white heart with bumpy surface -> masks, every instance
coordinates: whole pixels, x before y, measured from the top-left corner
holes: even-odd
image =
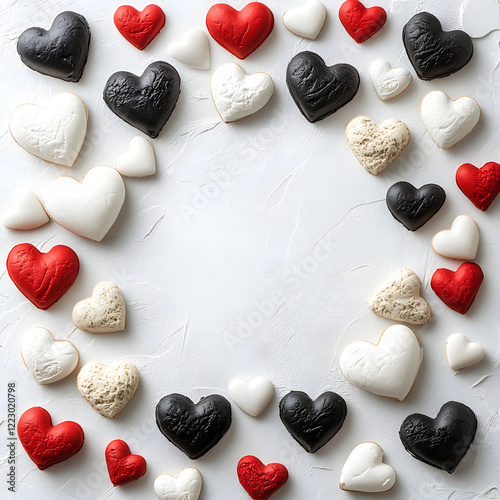
[[[265,106],[272,96],[274,92],[274,83],[270,76],[264,73],[255,73],[248,76],[238,64],[232,63],[228,63],[222,65],[215,70],[211,79],[211,91],[213,100],[216,108],[223,121],[227,123],[237,121],[249,116],[255,113]]]
[[[455,100],[451,100],[447,94],[441,91],[431,91],[422,100],[420,108],[421,116],[424,124],[432,138],[439,147],[443,149],[449,149],[471,132],[478,122],[480,117],[480,107],[476,100],[466,95]]]
[[[136,367],[131,363],[127,361],[118,361],[107,365],[96,362],[90,362],[85,364],[81,369],[77,378],[77,386],[80,393],[94,409],[106,418],[112,419],[120,413],[130,401],[135,394],[140,383],[140,375]]]
[[[394,325],[384,330],[377,344],[366,341],[357,341],[350,344],[344,349],[340,357],[340,367],[343,374],[348,381],[355,386],[372,393],[402,401],[408,396],[414,384],[423,356],[423,349],[416,333],[408,327],[401,325]]]
[[[192,68],[203,70],[209,69],[210,63],[210,56],[209,41],[205,32],[200,29],[196,28],[187,31],[180,40],[171,43],[168,48],[170,55],[178,61]]]
[[[119,332],[124,331],[126,324],[126,307],[122,292],[118,286],[111,282],[100,282],[94,288],[91,297],[80,301],[73,307],[72,314],[72,320],[76,327],[89,333],[104,334]]]
[[[371,442],[364,442],[354,448],[347,459],[342,469],[339,488],[346,491],[373,493],[385,492],[391,490],[395,484],[396,480],[396,472],[394,468],[387,464],[383,463],[384,453],[382,449],[378,444]]]
[[[115,165],[116,170],[122,175],[130,177],[144,177],[154,175],[156,171],[156,160],[154,150],[152,145],[148,140],[141,136],[136,136],[130,140],[128,149],[124,152],[120,154],[116,160]]]
[[[310,0],[303,5],[290,9],[284,12],[282,19],[285,26],[289,31],[301,37],[312,40],[316,39],[323,27],[326,19],[327,13],[326,8],[322,2],[318,0]]]
[[[28,230],[37,228],[45,224],[50,220],[42,205],[34,193],[29,190],[23,190],[16,194],[11,203],[8,212],[3,217],[3,225],[9,229],[20,230]]]
[[[202,486],[202,475],[196,468],[186,468],[181,471],[177,477],[167,474],[162,474],[155,479],[154,484],[154,491],[160,500],[196,500],[199,498]]]
[[[448,337],[446,344],[446,353],[449,366],[456,371],[466,368],[478,363],[484,358],[485,354],[484,348],[478,343],[470,342],[464,334],[456,333]]]
[[[76,234],[95,241],[101,241],[113,225],[122,207],[125,197],[125,186],[121,175],[113,168],[102,166],[90,168],[81,183],[70,177],[65,176],[54,179],[45,189],[44,198],[45,206],[49,214],[57,223]]]
[[[479,230],[475,221],[470,217],[466,215],[461,215],[454,219],[450,229],[441,231],[434,236],[431,242],[432,249],[438,254],[448,258],[468,261],[475,259],[479,242]]]
[[[74,344],[66,340],[55,340],[50,331],[41,327],[36,327],[24,333],[21,338],[21,354],[26,367],[33,376],[38,384],[43,385],[50,384],[59,381],[71,374],[79,363],[79,354],[77,349]]]
[[[255,417],[259,415],[268,405],[274,394],[274,386],[270,380],[265,377],[261,376],[255,378],[250,381],[240,378],[233,379],[229,385],[228,390],[231,397],[238,407],[248,414]]]
[[[14,140],[24,149],[31,154],[49,162],[68,167],[72,166],[76,159],[82,146],[87,131],[87,109],[81,98],[70,92],[62,92],[52,96],[45,107],[34,104],[24,104],[16,108],[10,117],[9,128]]]
[[[409,71],[404,68],[393,68],[391,64],[384,59],[377,59],[370,64],[370,77],[375,90],[379,98],[383,101],[393,99],[405,91],[411,83],[411,75]]]

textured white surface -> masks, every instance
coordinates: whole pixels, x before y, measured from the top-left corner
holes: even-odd
[[[476,256],[479,243],[479,230],[477,224],[472,217],[465,215],[460,215],[453,220],[451,228],[446,230],[441,231],[435,235],[431,241],[431,245],[434,251],[438,254],[448,258],[462,260],[474,260]]]
[[[167,474],[162,474],[155,479],[154,486],[155,493],[160,500],[198,500],[201,492],[202,484],[202,476],[198,470],[194,468],[186,468],[181,471],[177,477]]]
[[[370,78],[379,98],[383,101],[389,100],[395,98],[407,89],[411,82],[411,74],[406,68],[393,68],[390,63],[384,59],[377,59],[370,64]]]
[[[312,40],[316,39],[322,29],[326,19],[327,13],[325,5],[319,0],[308,0],[301,5],[289,9],[284,12],[282,18],[283,23],[288,30],[297,35]]]

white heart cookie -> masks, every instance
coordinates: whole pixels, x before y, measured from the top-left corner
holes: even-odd
[[[122,292],[118,286],[111,282],[100,282],[94,288],[91,297],[82,300],[76,303],[72,311],[72,320],[76,327],[86,332],[98,334],[106,334],[124,331],[126,324],[126,307]]]
[[[411,75],[409,71],[404,68],[393,68],[391,64],[385,59],[377,59],[370,64],[370,75],[373,86],[379,98],[383,101],[393,99],[405,91],[411,83]]]
[[[393,325],[383,331],[377,344],[366,341],[357,341],[350,344],[344,349],[340,357],[340,367],[344,376],[352,385],[372,393],[402,401],[408,396],[414,384],[422,360],[423,350],[417,335],[411,328],[401,325]]]
[[[2,223],[6,228],[17,230],[30,230],[41,226],[45,224],[50,220],[42,205],[34,193],[29,190],[23,190],[16,194],[10,205],[8,212],[3,217]]]
[[[210,63],[210,56],[209,41],[205,32],[199,28],[195,28],[187,31],[180,40],[172,42],[168,48],[170,55],[178,61],[192,68],[196,69],[205,70],[209,69]]]
[[[46,186],[44,197],[44,204],[49,214],[57,223],[76,234],[95,241],[101,241],[113,225],[122,207],[125,197],[125,187],[122,177],[115,169],[103,166],[96,166],[89,170],[81,182],[66,176],[56,178]]]
[[[270,76],[264,73],[256,73],[249,75],[237,64],[233,63],[227,63],[218,67],[214,72],[211,79],[211,93],[216,108],[223,121],[227,123],[237,121],[249,116],[255,113],[265,106],[272,96],[274,92],[274,83]]]
[[[140,375],[136,367],[131,363],[127,361],[117,361],[107,365],[96,362],[90,362],[85,364],[81,369],[77,378],[77,386],[80,393],[95,410],[103,416],[107,418],[112,419],[118,415],[126,406],[135,394],[140,383]]]
[[[34,104],[24,104],[16,108],[10,117],[9,126],[10,132],[16,142],[29,153],[46,161],[67,167],[71,167],[75,161],[82,146],[86,133],[88,116],[86,107],[82,99],[72,92],[62,92],[52,96],[44,107]]]
[[[469,261],[475,259],[479,242],[479,230],[475,221],[470,217],[466,215],[461,215],[455,218],[450,229],[441,231],[434,236],[431,242],[432,249],[438,254],[448,258]]]
[[[341,490],[350,491],[372,493],[386,492],[392,489],[396,481],[396,472],[394,468],[387,464],[383,463],[384,453],[381,447],[377,444],[373,442],[363,442],[354,448],[347,459],[343,467],[339,485]]]
[[[198,500],[202,486],[202,475],[196,468],[185,468],[179,473],[177,477],[167,474],[162,474],[155,479],[154,484],[154,491],[160,500]]]
[[[368,302],[368,306],[375,314],[388,319],[418,325],[424,324],[430,319],[431,313],[431,309],[429,305],[420,294],[421,284],[420,280],[414,272],[407,268],[403,268],[396,271],[387,277],[376,289]]]
[[[449,366],[456,371],[469,367],[479,362],[484,358],[485,354],[484,348],[478,343],[470,342],[464,334],[456,333],[448,337],[446,344],[446,354]]]
[[[154,150],[152,144],[145,138],[141,136],[135,136],[130,140],[128,149],[119,155],[116,160],[115,165],[116,170],[122,175],[130,177],[144,177],[154,175],[156,171],[156,160]]]
[[[285,11],[282,17],[283,23],[289,31],[301,37],[312,40],[316,39],[323,27],[326,19],[327,13],[325,5],[319,0],[308,0],[305,4]]]
[[[407,126],[401,121],[395,119],[385,120],[379,125],[366,116],[358,116],[350,121],[347,125],[345,131],[345,135],[349,146],[361,165],[372,175],[378,175],[397,159],[409,143],[411,135]]]
[[[240,378],[233,379],[230,383],[228,389],[230,396],[239,408],[248,414],[254,417],[258,416],[268,405],[274,394],[274,386],[270,380],[263,376],[254,378],[250,381]]]
[[[478,122],[480,117],[480,107],[476,100],[467,96],[460,97],[455,100],[451,100],[447,94],[441,91],[431,91],[423,99],[420,106],[421,116],[424,124],[432,138],[439,147],[443,149],[449,149],[471,132]]]

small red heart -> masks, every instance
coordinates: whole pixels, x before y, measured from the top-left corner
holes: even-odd
[[[17,431],[20,441],[30,458],[37,466],[41,471],[53,465],[69,458],[78,452],[82,447],[84,440],[84,433],[82,428],[79,424],[72,421],[65,421],[53,427],[52,420],[50,415],[43,407],[32,407],[24,412],[19,419],[18,424]]]
[[[158,34],[164,26],[165,22],[165,16],[164,11],[158,6],[153,4],[145,7],[142,12],[129,5],[120,6],[116,11],[113,18],[116,27],[123,37],[138,49],[143,50]]]
[[[62,245],[55,246],[48,253],[42,253],[35,247],[27,242],[13,247],[8,256],[6,265],[9,276],[20,291],[27,298],[39,309],[46,310],[61,298],[71,286],[75,280],[79,270],[79,259],[75,252],[69,247]]]
[[[142,456],[130,453],[130,449],[126,442],[118,439],[110,442],[106,448],[105,453],[106,462],[110,479],[112,483],[115,487],[125,484],[138,479],[146,473],[146,461]]]
[[[450,308],[462,314],[466,313],[472,304],[483,280],[483,273],[479,265],[469,262],[463,264],[454,272],[450,270],[442,268],[436,270],[431,279],[431,286],[439,298]]]
[[[378,6],[367,8],[358,0],[347,0],[341,6],[339,12],[339,18],[344,27],[351,37],[359,44],[365,41],[379,31],[385,23],[387,18],[386,10]]]
[[[209,10],[206,17],[206,23],[208,31],[215,41],[227,50],[240,59],[244,59],[261,45],[272,31],[274,24],[274,17],[271,10],[265,5],[259,2],[250,2],[240,12],[227,4],[215,4]]]
[[[493,201],[500,191],[500,164],[494,162],[490,162],[478,169],[474,165],[467,163],[462,165],[457,169],[456,176],[456,182],[458,186],[471,202],[480,210],[485,211]]]
[[[249,455],[241,458],[238,464],[237,469],[238,478],[241,484],[253,500],[266,500],[285,484],[288,478],[288,472],[285,466],[279,463],[272,463],[265,466],[258,458]]]

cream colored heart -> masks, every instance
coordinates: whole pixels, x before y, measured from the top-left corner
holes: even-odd
[[[130,140],[128,149],[119,155],[116,160],[115,165],[116,170],[122,175],[130,177],[143,177],[155,175],[156,170],[156,160],[154,150],[152,144],[145,138],[141,136],[135,136]]]
[[[2,223],[6,228],[17,230],[28,230],[36,228],[46,224],[50,220],[42,205],[34,193],[29,190],[23,190],[16,194],[14,198],[11,202],[8,211],[3,217]]]
[[[274,394],[274,386],[270,380],[263,376],[254,378],[250,381],[240,378],[233,379],[229,385],[228,390],[231,397],[238,407],[251,416],[257,417],[269,404]]]
[[[301,37],[312,40],[316,39],[323,27],[326,19],[327,13],[326,7],[324,5],[320,0],[310,0],[302,5],[285,11],[282,17],[283,23],[289,31]]]
[[[203,70],[209,69],[210,63],[210,56],[209,41],[205,32],[199,28],[195,28],[187,31],[180,40],[172,42],[169,46],[168,50],[171,56],[180,62],[192,68]]]
[[[478,363],[484,358],[485,354],[484,348],[478,343],[470,342],[464,334],[456,333],[448,337],[446,344],[446,353],[449,366],[456,371],[469,367]]]
[[[475,221],[470,217],[466,215],[461,215],[455,218],[450,229],[441,231],[434,236],[431,242],[432,249],[438,254],[448,258],[468,261],[475,259],[479,242],[479,230]]]
[[[370,75],[373,86],[379,98],[383,101],[393,99],[405,91],[411,83],[411,75],[409,71],[404,68],[393,68],[391,64],[384,59],[377,59],[370,64]]]
[[[179,473],[177,477],[167,474],[162,474],[155,479],[154,484],[154,491],[160,500],[198,500],[200,495],[203,481],[201,473],[196,468],[185,468]]]

